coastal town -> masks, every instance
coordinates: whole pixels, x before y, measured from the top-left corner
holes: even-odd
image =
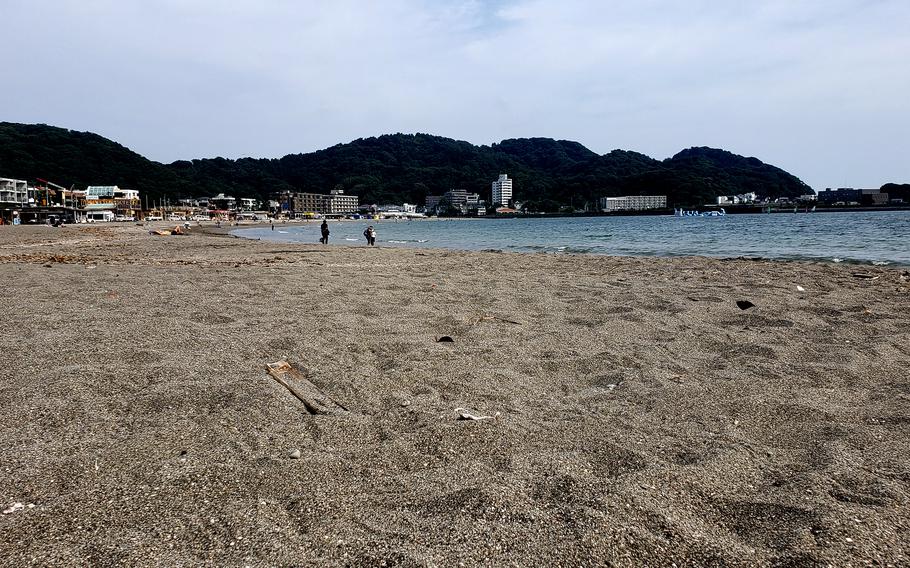
[[[32,181],[0,177],[0,224],[49,224],[148,221],[232,221],[276,219],[361,219],[413,219],[434,216],[455,216],[520,215],[533,213],[526,203],[514,198],[513,181],[507,174],[501,174],[491,184],[488,201],[478,192],[456,187],[440,194],[427,194],[423,203],[379,204],[360,203],[360,198],[337,187],[326,193],[285,191],[273,193],[267,201],[250,197],[237,197],[221,193],[210,197],[149,199],[137,189],[122,188],[117,185],[90,185],[83,189],[69,188],[41,178]],[[893,198],[880,189],[829,188],[819,193],[808,193],[795,198],[762,199],[755,192],[717,196],[716,202],[702,205],[705,210],[718,212],[769,212],[812,207],[878,207],[903,206],[903,198]],[[602,196],[598,201],[562,209],[562,214],[665,214],[683,211],[668,202],[667,195]]]

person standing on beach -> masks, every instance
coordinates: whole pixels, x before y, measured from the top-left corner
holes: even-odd
[[[367,242],[369,246],[374,246],[375,244],[376,233],[374,228],[371,224],[363,233],[366,238]]]
[[[321,244],[328,244],[328,240],[330,232],[328,225],[326,220],[323,220],[321,227],[321,234],[322,236],[320,240]]]

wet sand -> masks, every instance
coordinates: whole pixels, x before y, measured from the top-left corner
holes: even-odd
[[[0,348],[0,505],[10,513],[0,515],[0,565],[424,566],[485,565],[747,566],[910,565],[910,276],[902,269],[766,261],[590,257],[276,244],[207,235],[152,237],[140,226],[0,227],[0,277],[4,295]],[[348,410],[318,416],[264,371],[265,364],[285,358],[297,365],[307,390]],[[463,413],[492,417],[478,421],[457,419]],[[741,311],[737,299],[756,304]]]

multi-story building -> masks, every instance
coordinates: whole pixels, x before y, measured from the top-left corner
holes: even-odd
[[[336,189],[331,191],[329,195],[324,197],[324,205],[322,213],[328,215],[347,215],[357,212],[359,205],[359,197],[355,195],[345,195],[342,189]]]
[[[442,200],[442,196],[434,195],[427,195],[425,199],[425,209],[429,212],[435,210],[439,205]]]
[[[493,205],[501,205],[508,206],[513,197],[512,188],[513,190],[512,184],[513,180],[509,179],[507,174],[500,174],[498,180],[492,183],[492,199]]]
[[[228,196],[223,193],[221,193],[213,197],[209,198],[208,203],[209,210],[210,209],[221,211],[232,211],[236,210],[236,199],[232,196]]]
[[[6,178],[0,178],[0,218],[5,222],[11,222],[17,211],[21,209],[28,201],[28,185],[26,181]]]
[[[26,181],[6,178],[0,178],[0,204],[23,204],[27,203],[28,197],[28,185]]]
[[[657,209],[662,209],[667,207],[667,197],[664,195],[640,195],[636,196],[610,197],[601,198],[600,203],[601,210],[605,212],[626,211]]]
[[[85,192],[85,211],[97,214],[106,219],[107,215],[102,212],[109,211],[115,216],[128,217],[135,217],[139,215],[141,207],[139,190],[122,189],[117,186],[88,186]]]
[[[293,193],[288,196],[288,202],[292,211],[301,214],[320,214],[332,216],[348,215],[357,212],[359,205],[359,197],[355,195],[345,195],[343,190],[337,189],[328,194],[306,193]]]

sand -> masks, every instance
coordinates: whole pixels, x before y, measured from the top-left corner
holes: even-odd
[[[0,565],[183,566],[531,566],[906,566],[910,564],[910,278],[904,269],[747,260],[628,258],[277,244],[208,235],[154,237],[133,226],[0,227],[0,279],[4,304],[0,337],[0,506],[17,510],[0,516]],[[318,392],[349,411],[315,416],[263,368],[283,357],[296,364]],[[477,421],[456,419],[464,412],[493,418]],[[756,307],[741,311],[735,301],[750,300]]]

